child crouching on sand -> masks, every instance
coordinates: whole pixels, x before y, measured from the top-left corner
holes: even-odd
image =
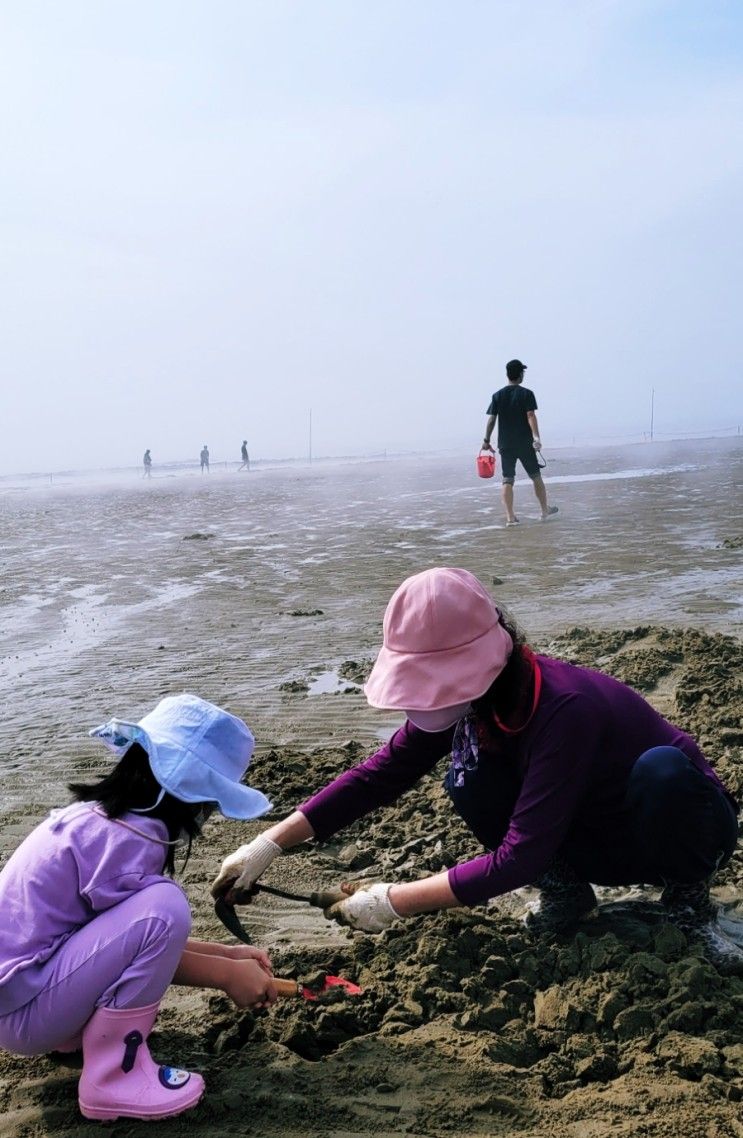
[[[104,1120],[128,1117],[147,1120],[175,1115],[195,1106],[205,1090],[201,1075],[154,1063],[146,1046],[162,996],[171,983],[223,989],[240,1007],[262,1007],[277,998],[268,956],[257,948],[227,946],[190,940],[191,913],[185,893],[172,879],[175,847],[189,846],[214,808],[231,819],[252,819],[271,809],[264,794],[240,783],[251,759],[254,738],[243,721],[193,695],[169,696],[137,724],[114,720],[91,732],[120,757],[112,771],[94,785],[72,784],[75,803],[54,812],[21,843],[0,874],[0,1046],[21,1055],[83,1049],[83,1067],[79,1085],[79,1106],[85,1117]]]

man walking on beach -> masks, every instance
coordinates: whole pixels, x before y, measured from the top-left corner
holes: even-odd
[[[487,411],[488,416],[483,448],[492,452],[491,437],[497,418],[498,422],[497,446],[501,457],[502,477],[502,499],[506,514],[506,525],[511,526],[519,524],[520,519],[515,515],[513,507],[513,488],[517,459],[532,480],[535,494],[541,509],[541,520],[545,521],[558,512],[558,507],[548,505],[546,488],[541,475],[537,455],[541,448],[536,412],[537,404],[533,391],[522,386],[526,365],[515,358],[506,364],[508,384],[494,393]]]
[[[248,449],[247,448],[247,440],[243,440],[241,447],[241,453],[242,463],[237,470],[250,469]]]
[[[144,475],[145,478],[151,478],[151,471],[152,461],[149,447],[144,453],[143,459]]]
[[[209,451],[207,446],[205,443],[200,453],[200,457],[201,473],[203,474],[204,470],[209,473]]]

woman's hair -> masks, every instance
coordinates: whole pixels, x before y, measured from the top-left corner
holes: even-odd
[[[500,610],[499,622],[511,636],[513,643],[513,649],[505,666],[484,694],[473,701],[473,706],[476,711],[483,712],[487,710],[495,711],[501,718],[506,718],[516,710],[530,694],[533,667],[523,650],[526,646],[526,635],[510,614]]]
[[[162,789],[151,771],[148,754],[140,744],[133,741],[110,772],[94,784],[72,783],[67,786],[76,801],[96,801],[109,818],[115,819],[132,810],[152,807]],[[212,804],[206,803],[185,803],[166,792],[156,808],[146,811],[145,817],[157,818],[165,823],[170,841],[174,842],[185,836],[188,841],[182,869],[190,856],[192,840],[202,832],[198,815]],[[174,845],[169,845],[164,867],[172,875],[175,862]]]

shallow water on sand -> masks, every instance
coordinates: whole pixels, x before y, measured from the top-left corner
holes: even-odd
[[[85,732],[112,713],[136,718],[167,692],[190,689],[245,715],[264,749],[277,743],[316,745],[354,737],[371,743],[395,724],[395,718],[368,708],[359,690],[340,683],[297,706],[279,686],[332,672],[344,661],[373,657],[380,643],[382,614],[389,595],[406,575],[434,564],[460,565],[479,575],[539,644],[569,625],[689,624],[720,631],[734,630],[743,610],[741,552],[722,543],[741,534],[738,503],[743,455],[740,440],[709,440],[609,450],[561,451],[551,456],[544,476],[560,514],[542,525],[529,482],[517,482],[515,492],[521,527],[503,527],[498,479],[478,480],[471,456],[420,457],[268,470],[239,476],[232,472],[100,486],[35,487],[0,495],[3,540],[0,603],[0,689],[5,705],[0,751],[4,807],[26,794],[53,799],[76,754],[94,755]]]

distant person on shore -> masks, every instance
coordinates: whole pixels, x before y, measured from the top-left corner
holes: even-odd
[[[152,460],[150,451],[148,448],[144,453],[143,459],[144,475],[145,478],[150,478],[151,474]]]
[[[223,990],[240,1008],[260,1009],[275,1002],[277,993],[268,955],[257,948],[191,940],[191,913],[184,890],[172,879],[176,851],[184,851],[186,859],[207,818],[215,809],[230,819],[253,820],[272,806],[262,793],[241,783],[253,751],[254,739],[244,721],[191,694],[164,698],[138,725],[114,719],[90,733],[117,755],[116,765],[95,784],[72,783],[73,804],[51,812],[15,850],[0,874],[0,1047],[19,1055],[83,1050],[78,1102],[83,1116],[105,1122],[121,1117],[149,1120],[176,1115],[196,1105],[205,1090],[202,1076],[153,1061],[147,1043],[163,996],[170,984]]]
[[[237,470],[250,469],[250,464],[247,444],[247,440],[243,440],[241,447],[241,464]]]
[[[200,453],[200,461],[201,473],[203,474],[205,470],[209,473],[209,451],[207,446],[205,443]]]
[[[483,448],[492,452],[491,437],[497,419],[498,423],[497,445],[501,457],[502,479],[502,499],[506,514],[506,526],[516,526],[520,520],[514,512],[513,488],[517,460],[521,464],[533,483],[534,491],[541,509],[541,520],[545,521],[558,512],[558,507],[548,505],[546,488],[542,478],[537,456],[542,447],[536,415],[537,403],[533,391],[522,386],[526,365],[515,358],[506,364],[508,384],[494,393],[487,411],[488,417]]]
[[[480,580],[461,568],[432,568],[408,578],[395,591],[385,611],[382,647],[364,689],[370,705],[404,714],[405,722],[375,754],[343,774],[224,861],[211,891],[239,903],[279,853],[313,837],[325,842],[344,827],[397,800],[448,755],[452,757],[443,783],[451,804],[484,848],[483,854],[434,875],[402,883],[365,883],[326,910],[326,916],[359,931],[380,932],[396,921],[429,911],[484,905],[491,899],[531,885],[540,891],[540,910],[529,918],[534,935],[547,941],[573,928],[598,906],[592,885],[625,886],[646,883],[662,888],[660,905],[666,917],[702,946],[706,956],[721,972],[743,972],[743,950],[725,935],[710,896],[710,880],[736,851],[738,805],[707,762],[695,740],[662,717],[640,694],[610,676],[532,651],[517,626],[505,618]]]

